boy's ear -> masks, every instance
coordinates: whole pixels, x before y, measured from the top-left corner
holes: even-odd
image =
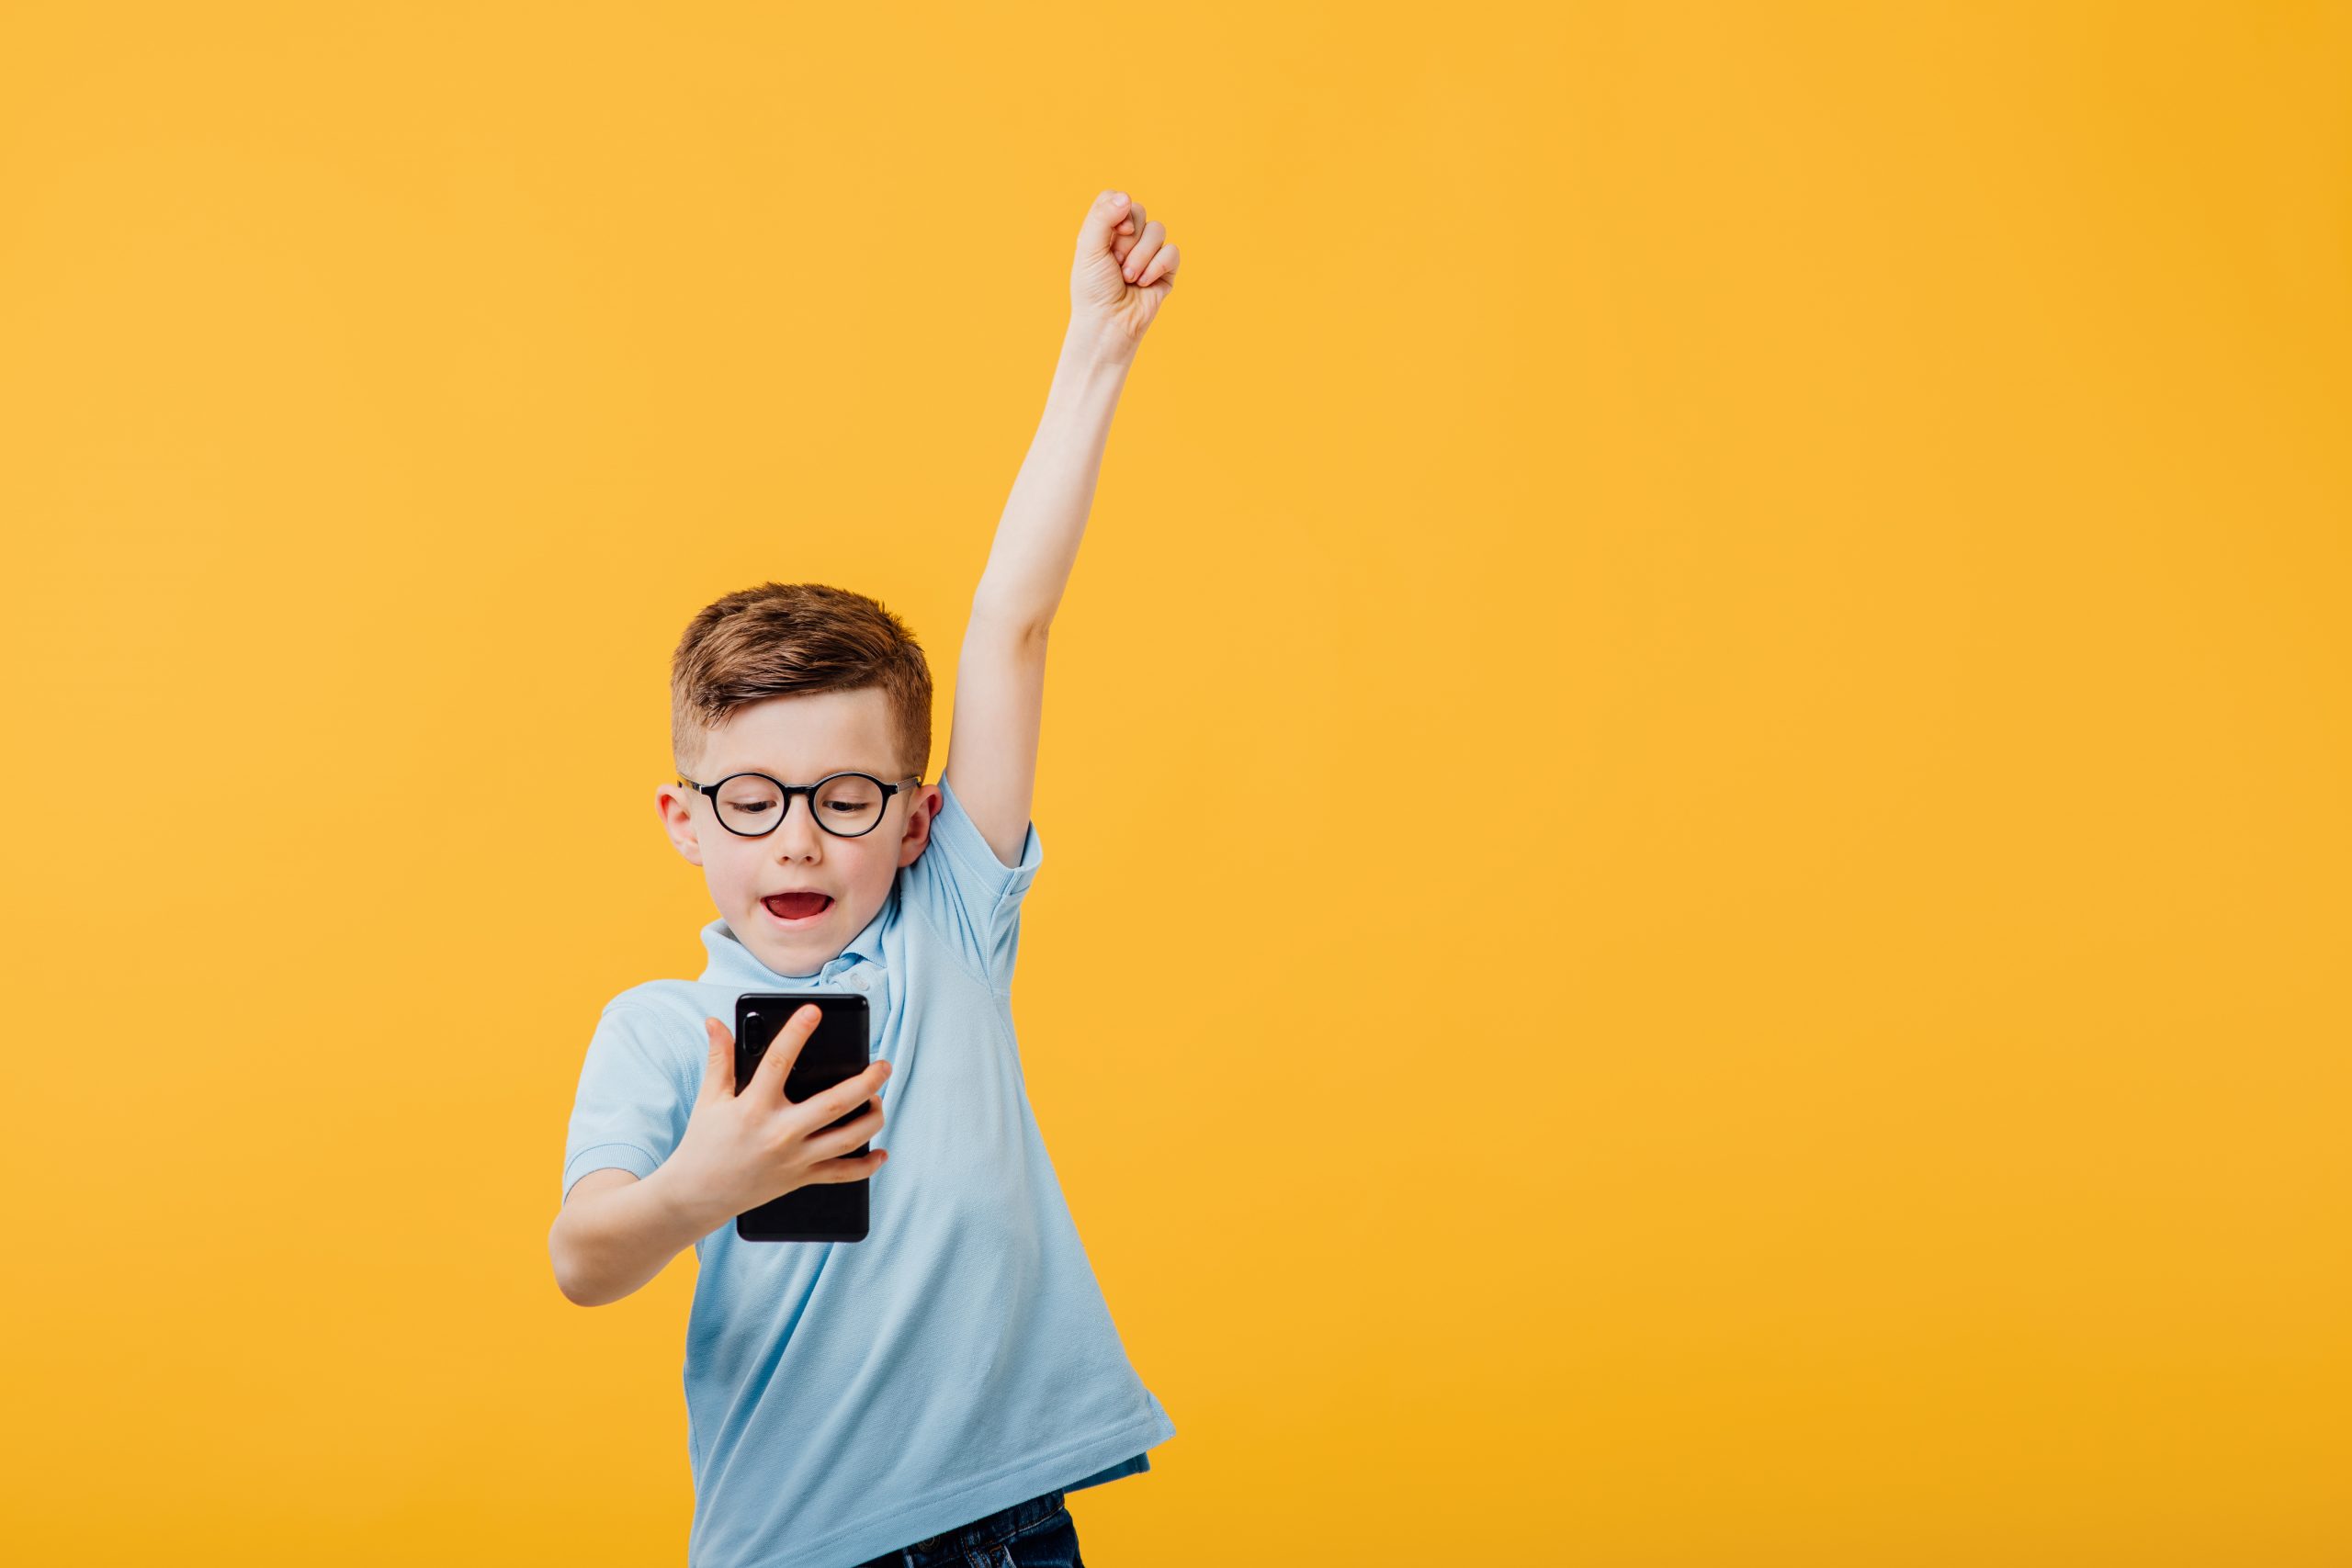
[[[912,864],[923,852],[931,836],[931,825],[941,807],[940,792],[934,787],[927,787],[912,794],[898,865],[902,868]]]
[[[695,821],[691,809],[691,797],[676,785],[665,784],[658,788],[656,805],[665,832],[683,858],[697,867],[702,865]]]

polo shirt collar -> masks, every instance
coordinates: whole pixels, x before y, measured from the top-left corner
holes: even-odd
[[[882,933],[898,903],[898,887],[894,885],[889,899],[842,951],[812,976],[786,976],[770,968],[743,942],[723,917],[702,927],[701,937],[709,957],[701,982],[737,985],[749,988],[788,990],[828,983],[841,974],[864,963],[886,968]]]

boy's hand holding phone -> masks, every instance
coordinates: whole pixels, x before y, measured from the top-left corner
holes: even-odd
[[[859,1157],[844,1153],[873,1138],[884,1122],[877,1094],[892,1066],[888,1060],[876,1060],[859,1074],[797,1103],[785,1095],[785,1085],[795,1059],[820,1022],[820,1009],[812,1004],[798,1008],[781,1028],[740,1094],[735,1087],[735,1037],[719,1019],[706,1018],[709,1044],[704,1085],[678,1145],[664,1167],[677,1197],[715,1224],[804,1186],[865,1179],[886,1160],[888,1150],[875,1149]],[[857,1110],[863,1101],[867,1112],[830,1132],[829,1125]]]

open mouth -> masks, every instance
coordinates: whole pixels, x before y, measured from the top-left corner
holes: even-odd
[[[795,893],[769,897],[762,900],[763,906],[777,923],[786,928],[805,927],[817,923],[831,908],[834,901],[830,896],[815,893]]]

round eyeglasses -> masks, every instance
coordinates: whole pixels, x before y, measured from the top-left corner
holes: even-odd
[[[707,785],[680,776],[678,783],[711,798],[720,823],[740,836],[761,838],[780,825],[795,795],[808,795],[815,822],[836,837],[861,837],[879,824],[888,798],[909,784],[921,784],[921,775],[910,775],[893,784],[854,771],[833,774],[808,785],[791,786],[759,773],[741,773]]]

